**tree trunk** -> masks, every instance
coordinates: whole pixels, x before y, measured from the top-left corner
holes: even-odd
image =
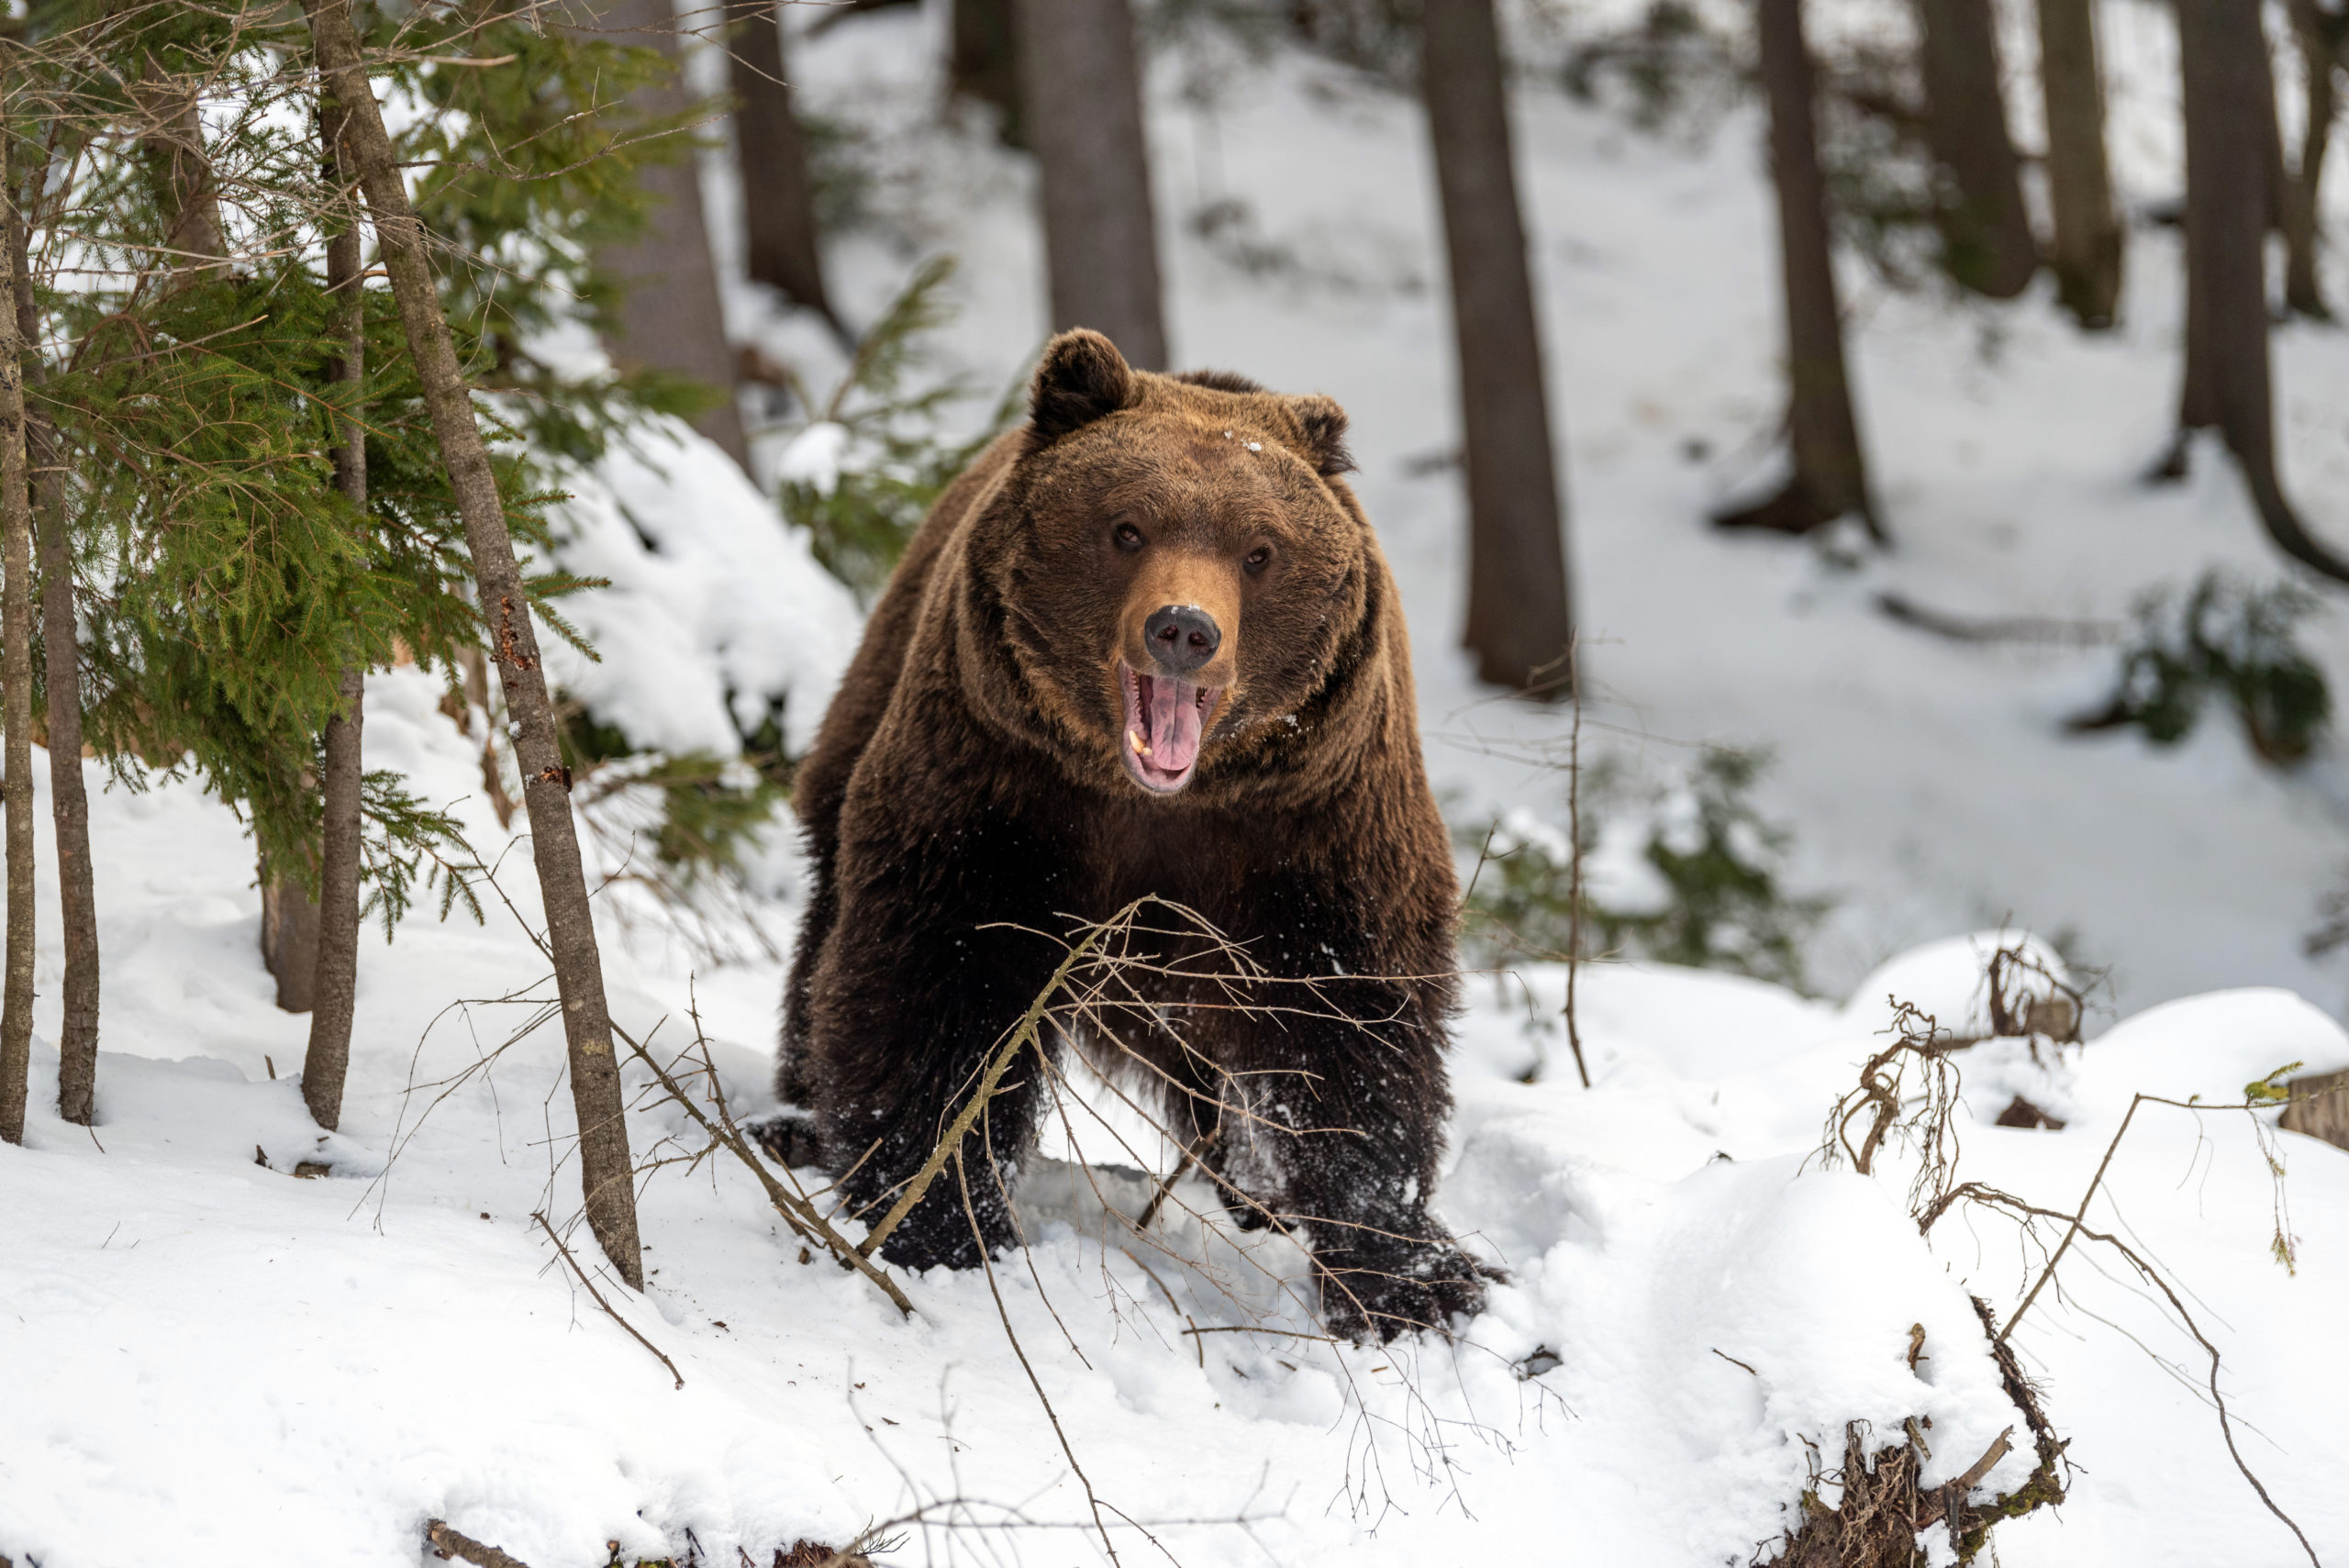
[[[83,758],[83,732],[72,551],[54,428],[28,404],[26,439],[35,501],[46,681],[48,758],[65,953],[60,1039],[59,1111],[65,1121],[89,1126],[95,1118],[95,1079],[99,1022],[100,964]],[[41,380],[39,311],[29,285],[28,217],[18,208],[12,212],[9,239],[14,274],[26,284],[17,291],[15,312],[28,386]],[[47,164],[37,156],[20,189],[39,190]]]
[[[2275,457],[2265,250],[2273,192],[2268,139],[2273,117],[2245,110],[2274,96],[2266,43],[2257,7],[2234,0],[2177,0],[2187,175],[2185,226],[2188,292],[2187,366],[2180,406],[2181,435],[2197,428],[2219,428],[2240,466],[2266,530],[2283,551],[2325,575],[2349,583],[2349,563],[2307,534],[2282,491]]]
[[[339,1128],[355,1010],[356,963],[361,915],[359,883],[361,853],[364,671],[354,665],[344,668],[340,681],[342,711],[325,725],[320,885],[310,1033],[302,1073],[302,1094],[315,1121],[330,1131]],[[338,296],[342,352],[328,369],[328,380],[356,398],[364,376],[364,305],[360,230],[354,217],[329,238],[327,257],[327,287]],[[362,518],[367,515],[368,489],[364,426],[355,416],[337,418],[332,460],[337,488]],[[339,187],[344,183],[337,155],[344,113],[331,99],[321,99],[320,118],[326,164]]]
[[[361,55],[346,0],[305,0],[320,69],[346,117],[339,162],[355,173],[367,201],[442,457],[463,518],[481,610],[490,637],[525,787],[534,860],[547,919],[547,942],[561,997],[578,1131],[586,1217],[607,1256],[632,1289],[643,1284],[624,1105],[584,870],[552,706],[524,587],[494,472],[460,368],[416,218]]]
[[[299,875],[273,863],[264,854],[257,862],[262,900],[260,945],[265,966],[275,981],[275,1006],[289,1014],[312,1011],[320,924],[319,905],[306,888]],[[306,790],[316,786],[306,772],[302,784]]]
[[[1803,34],[1802,0],[1759,0],[1758,19],[1760,68],[1769,108],[1771,161],[1778,209],[1789,392],[1788,434],[1793,473],[1782,490],[1760,503],[1716,516],[1716,524],[1798,533],[1854,514],[1879,542],[1885,539],[1871,496],[1851,397],[1823,180],[1818,156],[1814,105],[1816,71]]]
[[[1917,0],[1921,28],[1920,63],[1927,98],[1926,140],[1947,183],[1940,211],[1944,269],[1962,286],[1993,299],[2013,298],[2025,288],[2039,261],[2021,184],[2021,165],[2005,120],[1995,21],[1988,0]]]
[[[1107,335],[1135,368],[1163,372],[1168,364],[1141,91],[1131,17],[1126,0],[1017,0],[1025,128],[1037,155],[1051,293],[1052,330],[1087,327]]]
[[[990,105],[998,111],[997,134],[1005,145],[1025,149],[1029,145],[1023,118],[1015,24],[1015,0],[952,0],[950,80],[952,92]]]
[[[2105,110],[2093,0],[2038,0],[2041,71],[2047,129],[2046,165],[2054,229],[2050,261],[2057,278],[2061,301],[2086,330],[2104,330],[2115,324],[2122,273],[2124,234],[2116,210],[2105,139]]]
[[[604,248],[596,259],[623,293],[607,350],[621,369],[653,369],[689,379],[725,394],[723,400],[695,421],[697,428],[747,468],[747,439],[735,394],[739,362],[729,339],[699,183],[698,161],[684,133],[662,150],[667,161],[639,165],[636,178],[651,206],[647,227],[637,239]],[[678,24],[672,0],[613,0],[600,11],[599,25],[618,42],[659,49],[674,66],[679,58]],[[683,114],[696,102],[678,72],[660,83],[638,89],[633,106],[660,117]]]
[[[1492,0],[1429,0],[1422,11],[1421,90],[1431,134],[1447,247],[1470,516],[1469,595],[1463,643],[1477,654],[1479,679],[1547,699],[1571,695],[1566,664],[1573,631],[1562,513],[1526,243],[1515,185],[1503,58]]]
[[[2331,320],[2331,313],[2323,298],[2317,262],[2322,237],[2321,212],[2322,172],[2336,108],[2334,72],[2339,68],[2343,34],[2349,34],[2349,9],[2329,12],[2316,0],[2290,0],[2290,15],[2304,69],[2305,120],[2297,172],[2287,192],[2291,204],[2287,221],[2288,260],[2285,304],[2294,313],[2315,319]]]
[[[758,0],[735,28],[729,50],[730,85],[737,104],[733,117],[745,217],[748,276],[781,290],[793,303],[818,313],[843,340],[849,337],[829,302],[822,274],[805,138],[795,113],[787,70],[785,36],[776,6],[768,0]]]
[[[0,993],[0,1140],[22,1144],[28,1106],[35,954],[33,788],[30,770],[31,702],[31,531],[17,296],[25,283],[16,271],[14,245],[0,242],[0,754],[5,754],[5,778],[0,780],[0,806],[4,806],[6,909],[4,993]],[[16,192],[7,172],[10,128],[0,119],[0,199],[8,228],[17,224]]]

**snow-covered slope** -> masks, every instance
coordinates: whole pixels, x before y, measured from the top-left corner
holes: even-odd
[[[1798,828],[1799,879],[1845,900],[1813,964],[1829,1002],[1727,975],[1626,965],[1586,971],[1576,1015],[1595,1088],[1574,1080],[1552,967],[1472,987],[1441,1212],[1508,1276],[1459,1344],[1330,1347],[1279,1295],[1303,1260],[1263,1240],[1212,1276],[1114,1248],[1068,1179],[1036,1183],[1030,1253],[996,1271],[1005,1315],[1094,1489],[1186,1562],[1743,1563],[1794,1520],[1816,1446],[1930,1416],[1931,1481],[1960,1473],[2009,1422],[1966,1295],[2011,1313],[2041,1256],[1988,1212],[1960,1208],[1919,1238],[1901,1162],[1870,1179],[1806,1161],[1898,994],[1948,1020],[1979,1013],[1976,971],[1984,926],[2074,927],[2125,1017],[2054,1070],[1998,1041],[1967,1054],[1960,1174],[2055,1210],[2075,1207],[2138,1091],[2219,1104],[2277,1066],[2349,1067],[2336,981],[2297,941],[2339,857],[2338,751],[2289,777],[2260,770],[2221,722],[2174,754],[2055,733],[2104,678],[2097,655],[1974,651],[1920,640],[1868,607],[1887,586],[1956,610],[2104,616],[2213,562],[2278,574],[2223,470],[2155,495],[2132,477],[2166,430],[2176,332],[2174,240],[2137,235],[2125,331],[2083,342],[2038,298],[1995,311],[1854,291],[1863,409],[1899,550],[1854,573],[1800,548],[1710,536],[1702,512],[1744,483],[1777,415],[1771,239],[1754,118],[1741,110],[1701,146],[1651,142],[1540,89],[1515,106],[1570,479],[1596,738],[1636,760],[1709,739],[1776,745],[1765,806]],[[607,1296],[677,1367],[684,1387],[579,1291],[531,1216],[547,1212],[584,1262],[558,1035],[529,1033],[543,972],[513,918],[406,925],[392,947],[366,942],[345,1132],[321,1142],[291,1082],[307,1025],[269,1006],[247,841],[218,803],[175,784],[93,799],[106,993],[97,1129],[54,1119],[55,929],[43,930],[33,1120],[26,1149],[0,1148],[0,1552],[23,1564],[417,1563],[429,1516],[548,1568],[697,1548],[710,1565],[929,1507],[896,1560],[1097,1561],[1085,1496],[979,1275],[914,1279],[906,1322],[859,1279],[799,1255],[744,1173],[723,1162],[653,1170],[641,1197],[651,1289]],[[1410,462],[1453,445],[1449,357],[1420,128],[1408,104],[1332,68],[1275,52],[1200,97],[1162,60],[1152,110],[1179,350],[1349,405],[1365,494],[1411,601],[1431,763],[1463,810],[1560,807],[1555,774],[1492,754],[1555,740],[1559,719],[1486,703],[1457,655],[1459,497]],[[2332,1351],[2349,1297],[2349,1154],[2286,1133],[2287,1216],[2248,1116],[2142,1107],[2094,1214],[2163,1267],[2217,1347],[2241,1452],[2328,1561],[2349,1554],[2349,1373]],[[668,745],[720,751],[774,698],[802,740],[854,634],[846,605],[707,443],[651,439],[578,487],[566,561],[617,585],[575,607],[607,660],[564,676]],[[2306,1560],[2235,1469],[2209,1402],[2200,1348],[2110,1251],[2082,1249],[2014,1336],[2078,1467],[2067,1506],[1999,1529],[2009,1567],[2266,1568]],[[935,122],[941,6],[852,18],[801,52],[806,101],[880,136],[876,201],[899,237],[965,258],[952,354],[985,387],[1008,381],[1044,328],[1025,172],[979,136]],[[781,962],[699,964],[622,881],[600,895],[614,1016],[674,1043],[696,1004],[738,1107],[763,1108]],[[529,863],[481,802],[477,751],[411,669],[371,681],[368,756],[458,810],[529,918]],[[2334,528],[2349,342],[2297,328],[2278,338],[2289,466],[2318,525]],[[2139,200],[2175,183],[2159,10],[2108,6],[2122,179]],[[871,234],[835,254],[838,291],[863,315],[894,292],[909,255]],[[1296,265],[1252,272],[1187,219],[1233,197]],[[2072,1112],[2061,1132],[1990,1125],[2022,1085]],[[680,1151],[677,1113],[647,1108],[629,1126],[640,1157]],[[807,355],[815,340],[737,290],[745,328]],[[2314,628],[2331,667],[2349,667],[2338,617]],[[2299,1240],[2295,1273],[2269,1255],[2278,1220]],[[750,918],[780,938],[789,909],[761,902]]]

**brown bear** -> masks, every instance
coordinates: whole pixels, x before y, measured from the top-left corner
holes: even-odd
[[[1249,1223],[1281,1225],[1310,1248],[1325,1321],[1338,1333],[1386,1337],[1476,1309],[1480,1273],[1427,1212],[1448,1110],[1446,1019],[1455,1005],[1455,874],[1447,835],[1423,772],[1402,607],[1369,524],[1346,482],[1345,415],[1329,397],[1279,395],[1221,372],[1167,376],[1132,371],[1105,337],[1079,329],[1052,340],[1034,380],[1030,422],[996,440],[941,495],[888,584],[795,785],[815,876],[786,995],[779,1093],[813,1115],[814,1151],[871,1221],[929,1156],[987,1057],[1050,980],[1072,917],[1097,921],[1152,894],[1203,916],[1273,979],[1313,984],[1252,1012],[1212,1006],[1174,976],[1112,1030],[1109,1054],[1141,1063],[1173,1128]],[[1048,1095],[1036,1072],[1013,1071],[968,1146],[968,1208],[952,1166],[885,1242],[884,1256],[906,1266],[969,1266],[1013,1240],[1008,1196],[992,1173],[1016,1173]]]

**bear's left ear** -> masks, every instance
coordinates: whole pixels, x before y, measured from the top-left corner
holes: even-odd
[[[1324,395],[1312,395],[1291,399],[1291,410],[1303,434],[1302,454],[1313,462],[1319,473],[1328,478],[1354,470],[1355,464],[1344,442],[1349,418],[1339,404]]]
[[[1036,374],[1031,395],[1031,426],[1041,440],[1048,442],[1126,406],[1134,388],[1130,368],[1110,339],[1099,333],[1081,328],[1062,333],[1048,342]]]

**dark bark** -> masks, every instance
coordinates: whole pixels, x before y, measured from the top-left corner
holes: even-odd
[[[1051,327],[1056,331],[1085,326],[1106,335],[1134,367],[1163,372],[1168,362],[1137,55],[1128,0],[1016,0],[1026,130],[1037,155],[1051,295]]]
[[[584,869],[550,693],[506,515],[429,263],[421,226],[413,212],[362,57],[346,0],[305,0],[320,70],[346,115],[340,162],[356,174],[376,230],[379,251],[399,307],[408,347],[464,525],[481,606],[495,661],[525,787],[534,860],[547,920],[546,941],[560,993],[577,1124],[586,1216],[606,1255],[632,1289],[643,1283],[623,1099]]]
[[[2328,577],[2349,583],[2349,563],[2307,533],[2282,490],[2275,456],[2265,247],[2273,191],[2267,116],[2244,112],[2244,106],[2274,101],[2267,46],[2257,8],[2236,0],[2176,0],[2182,75],[2187,175],[2185,224],[2188,294],[2187,365],[2180,404],[2181,453],[2186,431],[2218,428],[2238,462],[2266,531],[2286,553]]]
[[[2328,10],[2317,0],[2290,0],[2290,16],[2304,70],[2305,117],[2297,171],[2288,188],[2286,305],[2294,313],[2322,321],[2332,317],[2322,294],[2317,262],[2322,239],[2321,192],[2323,168],[2337,107],[2334,75],[2341,63],[2344,38],[2349,38],[2349,8]]]
[[[1569,695],[1565,662],[1574,637],[1564,526],[1526,243],[1514,178],[1503,58],[1492,0],[1429,0],[1422,13],[1421,83],[1436,166],[1450,275],[1470,516],[1469,594],[1463,643],[1477,654],[1480,679],[1549,698]]]
[[[4,804],[6,907],[4,993],[0,993],[0,1141],[22,1143],[28,1106],[35,954],[33,793],[31,773],[31,527],[20,345],[16,302],[25,281],[16,272],[14,245],[0,244],[0,756],[5,756],[5,778],[0,780],[0,804]],[[16,193],[7,174],[9,127],[0,118],[0,202],[8,228],[17,225]]]
[[[306,1106],[318,1125],[331,1131],[339,1128],[354,1016],[360,901],[364,671],[354,665],[344,668],[340,684],[341,712],[328,721],[323,735],[324,770],[319,896],[310,1031],[302,1073],[302,1089]],[[339,296],[341,356],[329,366],[327,380],[354,398],[364,375],[364,308],[360,231],[355,220],[348,218],[328,242],[327,286]],[[364,425],[356,417],[337,418],[332,461],[337,488],[362,518],[369,506]],[[335,156],[344,113],[329,97],[319,105],[326,167],[338,186],[344,184]]]
[[[2101,331],[2116,321],[2122,273],[2124,234],[2116,208],[2105,138],[2105,107],[2093,0],[2038,0],[2041,71],[2047,130],[2046,162],[2054,229],[2049,260],[2057,278],[2061,301],[2084,328]]]
[[[997,131],[1004,144],[1022,148],[1029,146],[1022,109],[1015,19],[1016,0],[952,0],[950,80],[952,92],[992,106],[998,112]]]
[[[605,346],[620,368],[656,370],[700,383],[726,395],[696,421],[696,428],[747,467],[747,441],[735,394],[738,364],[728,337],[695,156],[682,133],[660,161],[640,165],[636,178],[651,206],[647,227],[637,239],[602,249],[596,261],[624,294]],[[674,64],[678,57],[678,22],[672,0],[612,0],[599,10],[598,25],[618,42],[659,49]],[[637,91],[630,106],[655,116],[676,116],[693,107],[695,100],[677,72]]]
[[[736,102],[734,120],[739,172],[743,194],[749,277],[775,287],[796,304],[819,313],[841,338],[848,337],[829,302],[823,281],[806,139],[794,110],[784,32],[776,7],[767,0],[758,0],[735,27],[729,45],[730,84]]]
[[[53,428],[28,401],[27,428],[28,458],[32,475],[40,586],[49,766],[65,962],[61,999],[59,1108],[62,1119],[84,1126],[93,1122],[99,1017],[100,966],[83,756],[83,730],[72,552]],[[17,291],[16,314],[27,386],[38,384],[42,376],[38,307],[28,287]],[[16,277],[29,280],[28,219],[20,211],[14,215],[9,239]],[[46,165],[37,157],[19,188],[39,190]]]
[[[1876,540],[1885,539],[1871,495],[1852,404],[1824,186],[1818,154],[1815,113],[1815,67],[1803,35],[1801,0],[1760,0],[1757,17],[1761,73],[1769,106],[1771,161],[1778,208],[1789,394],[1788,431],[1792,473],[1783,489],[1761,502],[1716,516],[1718,525],[1800,533],[1846,516],[1857,515]]]
[[[1988,0],[1917,0],[1921,29],[1920,61],[1927,100],[1926,139],[1946,183],[1939,216],[1945,271],[1962,286],[1993,299],[2013,298],[2025,288],[2039,261],[2021,187],[2020,162],[2005,119],[1995,20]]]
[[[258,876],[262,895],[260,945],[265,966],[275,980],[275,1006],[290,1014],[312,1011],[319,929],[319,906],[298,875],[273,864],[265,854],[258,859]],[[305,789],[316,787],[316,781],[306,776],[303,781]]]

